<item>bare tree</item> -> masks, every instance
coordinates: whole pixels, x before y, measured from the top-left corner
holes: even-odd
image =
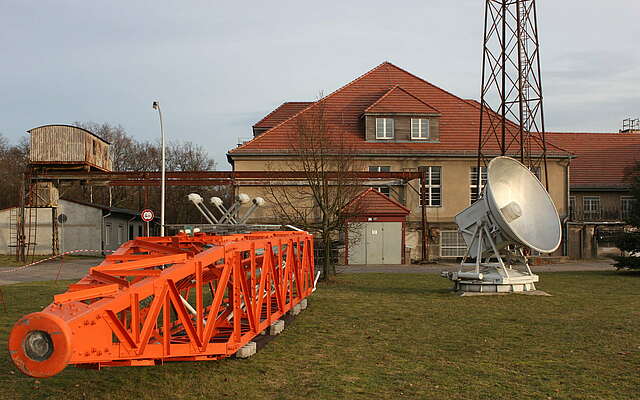
[[[110,149],[113,171],[155,172],[161,170],[161,148],[159,142],[139,141],[130,136],[122,126],[107,123],[83,122],[76,122],[77,126],[86,129],[111,143]],[[165,219],[167,223],[198,223],[205,222],[195,208],[188,206],[186,199],[187,194],[195,191],[206,197],[216,196],[229,199],[229,188],[223,187],[198,187],[168,186],[166,194],[166,212]],[[215,170],[216,163],[202,146],[189,142],[172,141],[166,144],[166,171],[202,171]],[[149,187],[145,189],[138,187],[113,187],[94,191],[93,201],[97,203],[119,207],[135,209],[141,209],[144,203],[143,198],[148,198],[149,202],[145,206],[155,209],[159,209],[160,201],[160,190],[156,187]],[[84,200],[88,200],[86,190],[81,193],[76,187],[75,191],[66,189],[65,196]]]
[[[325,103],[321,100],[298,117],[296,125],[289,135],[289,152],[291,156],[286,167],[291,170],[303,172],[304,178],[303,182],[271,182],[266,189],[269,202],[272,206],[272,211],[276,219],[301,227],[319,236],[322,253],[324,279],[328,279],[335,274],[335,267],[331,255],[332,242],[344,231],[348,219],[358,214],[357,206],[346,207],[363,189],[361,182],[354,178],[352,172],[361,171],[362,166],[355,156],[355,152],[337,126],[331,124],[326,117]]]
[[[0,208],[4,208],[12,206],[17,206],[19,203],[19,192],[20,184],[23,179],[23,173],[25,173],[28,162],[28,153],[29,143],[27,138],[23,137],[17,145],[11,145],[5,137],[0,134],[0,180],[2,183],[2,189],[0,192]]]

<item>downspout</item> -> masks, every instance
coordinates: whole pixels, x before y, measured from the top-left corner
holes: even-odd
[[[111,215],[111,212],[109,212],[105,215],[103,215],[102,220],[101,238],[102,240],[101,247],[103,257],[105,254],[105,229],[105,219]]]
[[[566,203],[565,205],[566,215],[562,222],[563,222],[564,237],[563,250],[563,256],[568,256],[568,236],[569,232],[568,227],[568,222],[570,218],[570,174],[570,164],[572,158],[568,157],[565,180],[566,188]]]

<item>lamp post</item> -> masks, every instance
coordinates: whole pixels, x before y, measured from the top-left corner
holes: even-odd
[[[153,109],[157,110],[159,114],[161,135],[161,200],[161,211],[160,209],[161,227],[160,236],[165,237],[165,136],[163,126],[163,121],[160,106],[158,101],[153,101]]]

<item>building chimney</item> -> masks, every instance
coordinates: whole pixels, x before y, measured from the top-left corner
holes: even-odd
[[[630,118],[623,120],[623,124],[622,129],[618,132],[623,133],[640,133],[640,118],[632,119],[633,118]]]

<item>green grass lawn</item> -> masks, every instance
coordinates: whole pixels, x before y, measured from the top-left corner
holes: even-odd
[[[244,399],[396,399],[400,398],[439,399],[509,399],[513,398],[552,399],[640,399],[640,274],[606,272],[542,273],[540,287],[554,296],[550,297],[516,295],[483,297],[458,297],[449,292],[450,282],[436,275],[356,274],[339,276],[335,283],[322,285],[309,301],[309,307],[276,339],[250,359],[187,363],[173,363],[157,367],[110,368],[99,371],[69,367],[56,377],[38,380],[24,376],[13,367],[6,350],[0,353],[0,398],[54,398],[157,399],[161,398]],[[53,294],[63,290],[64,282],[14,285],[2,287],[9,309],[8,314],[0,314],[0,341],[5,343],[12,324],[21,315],[38,310],[50,302]]]

